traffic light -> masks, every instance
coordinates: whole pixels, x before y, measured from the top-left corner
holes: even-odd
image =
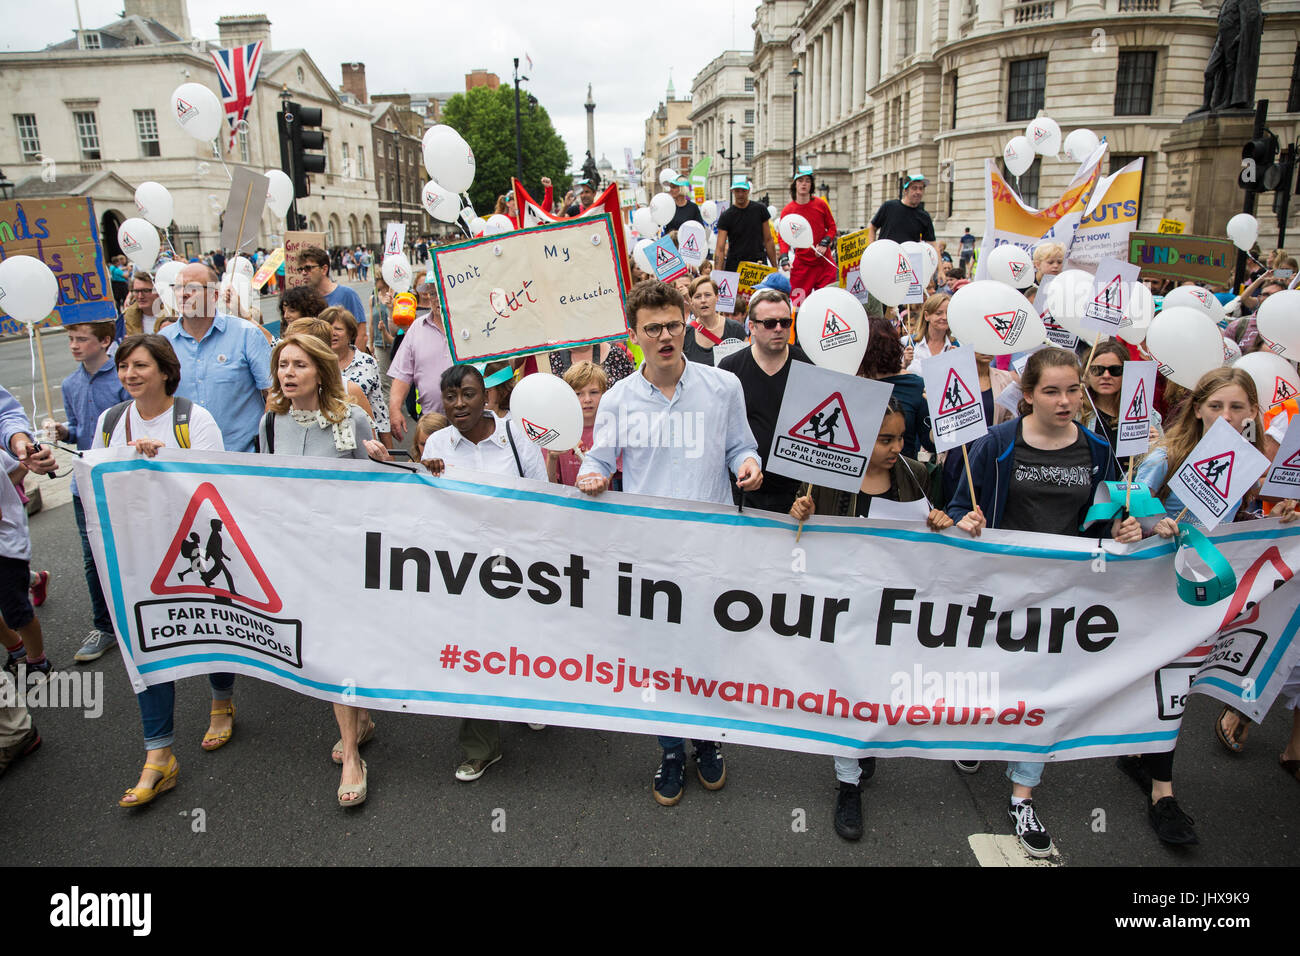
[[[293,102],[287,102],[284,109],[277,115],[281,149],[282,169],[293,179],[295,198],[310,196],[310,189],[307,173],[325,173],[326,161],[323,153],[307,151],[325,149],[324,134],[318,129],[312,129],[322,125],[323,117],[321,108],[303,107]]]
[[[1261,134],[1252,138],[1242,148],[1242,167],[1237,181],[1242,188],[1255,192],[1270,191],[1277,188],[1282,179],[1281,172],[1275,162],[1279,148],[1277,136],[1266,130]]]
[[[297,216],[296,230],[300,231],[306,231],[308,228],[308,221],[306,215],[299,213]]]

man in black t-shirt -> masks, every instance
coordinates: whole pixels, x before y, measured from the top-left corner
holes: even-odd
[[[761,205],[749,202],[750,184],[744,177],[737,177],[732,184],[732,205],[725,210],[717,221],[718,233],[714,261],[723,263],[721,268],[727,271],[736,271],[740,261],[775,264],[777,260],[775,245],[769,224],[770,216],[767,209]]]
[[[790,343],[791,309],[789,298],[775,288],[759,288],[753,293],[748,310],[751,334],[751,347],[726,356],[717,366],[734,374],[740,379],[745,399],[747,418],[761,456],[769,455],[792,361],[809,362],[808,358],[798,345]],[[798,493],[800,481],[767,471],[762,489],[745,493],[745,503],[751,507],[784,514],[788,512]],[[739,500],[739,492],[733,490],[733,495]]]
[[[596,184],[587,179],[580,179],[573,184],[578,188],[578,202],[567,207],[564,212],[565,217],[578,216],[589,209],[595,201],[596,193]]]
[[[685,187],[689,187],[689,180],[685,177],[679,177],[670,183],[669,192],[677,207],[671,220],[662,228],[665,235],[675,230],[688,221],[695,221],[704,225],[703,218],[698,206],[688,198]]]
[[[907,241],[935,242],[935,233],[930,215],[922,206],[927,181],[923,176],[913,175],[906,180],[902,200],[889,200],[882,204],[870,222],[869,240],[886,239],[901,243]]]

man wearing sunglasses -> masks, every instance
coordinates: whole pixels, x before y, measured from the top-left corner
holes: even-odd
[[[791,307],[789,298],[777,288],[758,288],[749,301],[750,347],[729,355],[719,363],[719,367],[736,375],[740,380],[744,395],[747,419],[760,453],[770,450],[792,362],[810,362],[800,345],[790,343]],[[746,505],[763,510],[786,513],[797,496],[799,482],[782,475],[767,472],[762,489],[746,496]]]
[[[577,478],[577,488],[593,496],[605,491],[621,455],[625,492],[731,505],[731,473],[736,474],[736,486],[744,492],[756,492],[763,483],[759,452],[745,415],[744,394],[734,374],[684,359],[683,342],[687,328],[685,299],[675,286],[649,279],[636,285],[626,300],[627,323],[646,357],[638,372],[616,383],[602,398],[594,432],[594,447],[588,452]],[[653,784],[653,796],[660,805],[671,806],[680,802],[685,781],[686,750],[682,738],[659,737],[663,757]],[[698,779],[707,790],[720,790],[726,782],[726,769],[720,746],[714,741],[694,740]]]

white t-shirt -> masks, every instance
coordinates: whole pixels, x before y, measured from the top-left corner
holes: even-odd
[[[1289,423],[1289,416],[1283,413],[1276,416],[1266,432],[1266,436],[1272,438],[1280,444],[1285,437]]]
[[[162,442],[165,447],[174,448],[178,446],[173,430],[173,410],[169,408],[159,416],[146,420],[141,417],[133,401],[126,413],[118,422],[111,436],[109,447],[118,447],[127,445],[126,428],[129,417],[132,439],[149,438]],[[191,450],[224,451],[223,439],[219,428],[211,413],[195,402],[190,413],[189,429]],[[103,435],[103,425],[107,410],[97,420],[92,448],[104,448]]]
[[[523,469],[523,477],[543,482],[548,480],[544,459],[539,448],[521,434],[518,426],[489,412],[484,413],[495,419],[494,433],[477,444],[466,438],[453,426],[441,429],[430,436],[423,449],[423,459],[443,459],[449,472],[458,467],[486,473],[519,476],[519,470],[505,429],[509,428]]]

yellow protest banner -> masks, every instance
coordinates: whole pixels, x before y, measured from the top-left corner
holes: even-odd
[[[869,242],[869,230],[865,229],[839,236],[837,243],[837,257],[839,269],[839,286],[845,287],[847,274],[850,270],[858,267],[863,253]]]
[[[1183,234],[1185,227],[1185,223],[1178,220],[1166,218],[1162,218],[1157,231],[1161,234]]]
[[[738,292],[743,293],[750,291],[768,275],[776,271],[773,267],[768,265],[742,261],[738,265],[737,271],[738,275]]]

